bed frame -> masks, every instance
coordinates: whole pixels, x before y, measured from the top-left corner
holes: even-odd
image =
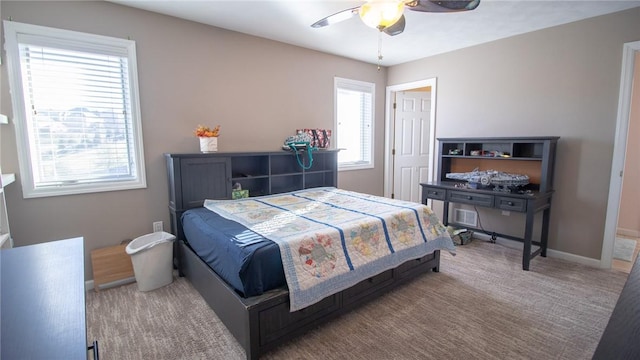
[[[290,312],[288,291],[285,287],[269,291],[259,296],[244,298],[215,273],[190,247],[184,235],[179,217],[185,210],[176,210],[177,199],[182,199],[186,193],[190,193],[189,203],[202,205],[203,199],[193,199],[193,188],[184,184],[200,183],[204,182],[210,184],[215,181],[199,178],[189,179],[193,176],[200,176],[199,172],[184,171],[183,167],[175,161],[182,156],[167,154],[170,189],[170,208],[173,232],[178,238],[174,251],[175,263],[180,275],[186,277],[214,311],[244,349],[247,359],[257,359],[264,353],[311,329],[359,306],[365,302],[378,297],[390,290],[424,273],[431,271],[439,272],[440,250],[421,258],[408,261],[395,268],[391,269],[365,280],[349,288],[328,297],[315,304],[295,312]]]
[[[198,257],[184,241],[179,240],[179,272],[189,280],[245,350],[247,359],[258,359],[261,354],[339,315],[359,306],[366,301],[373,299],[401,284],[419,275],[431,270],[439,272],[440,250],[421,258],[407,262],[394,269],[389,270],[361,282],[350,288],[328,297],[313,305],[293,313],[289,311],[288,289],[284,288],[269,291],[259,296],[243,298],[223,280],[203,261]]]

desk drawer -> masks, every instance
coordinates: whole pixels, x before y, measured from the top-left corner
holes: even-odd
[[[460,191],[450,191],[448,196],[448,200],[452,202],[469,204],[487,207],[492,207],[494,197],[491,195],[479,194],[470,192]]]
[[[424,200],[429,199],[441,200],[445,200],[446,194],[446,190],[441,188],[436,187],[426,186],[422,185],[423,195],[423,202],[424,204]]]
[[[500,197],[496,197],[496,207],[500,209],[505,210],[521,212],[526,212],[526,199],[515,198],[509,197],[504,197],[498,196]]]

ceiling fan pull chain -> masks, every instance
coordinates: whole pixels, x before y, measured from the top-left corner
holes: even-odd
[[[380,71],[381,67],[381,60],[383,59],[382,50],[382,31],[379,32],[378,47],[378,63],[377,70]]]

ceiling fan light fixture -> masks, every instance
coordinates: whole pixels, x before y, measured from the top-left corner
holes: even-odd
[[[367,26],[378,29],[383,29],[394,24],[400,19],[403,14],[404,6],[404,1],[400,0],[371,0],[360,6],[359,15],[362,20]]]

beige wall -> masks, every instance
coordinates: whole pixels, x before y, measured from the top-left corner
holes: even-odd
[[[302,126],[333,128],[333,76],[343,77],[376,83],[375,170],[340,172],[339,187],[381,195],[383,191],[384,86],[437,77],[437,137],[560,135],[550,236],[550,248],[595,259],[600,257],[614,136],[623,43],[640,40],[640,12],[638,8],[489,43],[389,68],[378,73],[376,66],[105,2],[0,2],[0,8],[4,20],[11,16],[15,21],[133,39],[137,42],[137,49],[148,189],[23,200],[19,180],[7,190],[11,229],[17,246],[84,235],[87,251],[151,232],[151,221],[162,220],[168,225],[167,188],[163,152],[198,152],[198,145],[191,133],[197,124],[221,125],[220,150],[275,150],[287,134]],[[12,124],[1,131],[1,158],[3,171],[19,172]],[[483,226],[518,233],[521,220],[515,213],[508,219],[492,212],[482,216]],[[0,69],[0,112],[12,114],[4,64]],[[87,256],[87,279],[91,278],[90,263]]]
[[[640,7],[627,11],[603,16],[505,39],[389,68],[389,84],[399,84],[432,77],[437,77],[437,113],[436,136],[441,137],[492,136],[528,136],[545,135],[561,137],[558,147],[555,182],[556,193],[552,205],[549,246],[553,249],[589,258],[599,259],[601,253],[616,121],[623,43],[640,40]],[[521,217],[513,212],[509,217],[501,216],[499,212],[483,211],[480,217],[485,228],[495,227],[499,232],[521,234]]]
[[[7,190],[10,224],[15,243],[19,246],[84,235],[87,254],[93,249],[114,244],[152,231],[152,221],[163,220],[167,229],[169,222],[166,171],[162,154],[166,152],[198,152],[200,147],[192,132],[198,124],[221,125],[220,151],[279,149],[285,137],[301,127],[333,128],[333,80],[335,76],[376,83],[376,129],[384,128],[384,91],[386,84],[386,68],[378,73],[377,66],[153,13],[104,2],[23,2],[1,1],[2,18],[23,22],[136,40],[146,170],[148,189],[23,200],[19,180]],[[383,191],[383,162],[379,160],[374,170],[340,172],[339,187],[381,195]],[[3,171],[18,173],[17,153],[13,125],[3,127],[1,157]],[[5,65],[1,69],[0,113],[12,114]],[[383,131],[375,131],[376,143],[383,144]],[[89,257],[87,256],[87,279],[92,278]],[[382,146],[377,146],[375,157],[382,160]]]
[[[623,183],[617,228],[619,233],[625,235],[640,236],[640,185],[640,144],[640,55],[636,54],[635,61],[632,95],[625,161],[624,170]]]

